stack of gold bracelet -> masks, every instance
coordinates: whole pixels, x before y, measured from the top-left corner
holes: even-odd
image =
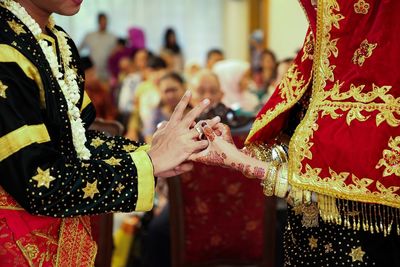
[[[247,147],[257,159],[261,160],[270,164],[267,171],[264,179],[262,180],[261,185],[263,189],[263,193],[267,196],[271,196],[275,195],[284,199],[287,195],[288,190],[287,167],[287,163],[288,159],[287,154],[284,148],[280,145],[274,145],[270,147],[264,144],[257,143],[251,145]]]

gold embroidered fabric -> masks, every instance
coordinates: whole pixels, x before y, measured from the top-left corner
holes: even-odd
[[[368,3],[364,0],[359,0],[358,2],[354,4],[354,9],[355,13],[360,14],[364,14],[364,15],[368,13],[369,12],[370,4]]]
[[[246,140],[248,140],[257,132],[261,129],[267,124],[273,120],[281,114],[289,109],[299,100],[306,90],[309,83],[311,79],[311,74],[309,80],[305,81],[302,73],[298,70],[298,66],[296,64],[292,64],[288,71],[285,75],[278,88],[280,95],[283,100],[273,108],[269,110],[259,118],[255,121],[249,134]]]
[[[377,43],[369,43],[367,39],[365,39],[360,45],[360,46],[355,52],[352,59],[353,63],[360,66],[360,67],[363,66],[364,63],[367,58],[371,57],[372,54],[374,49],[377,47]]]
[[[388,145],[389,149],[385,149],[383,152],[383,158],[381,159],[380,160],[376,166],[377,169],[384,167],[383,176],[385,177],[394,174],[400,177],[400,136],[393,138],[391,136]]]
[[[362,121],[375,118],[377,127],[384,123],[392,127],[399,127],[400,121],[397,117],[400,113],[399,99],[390,94],[391,86],[387,85],[379,86],[372,83],[370,91],[363,91],[370,85],[357,85],[351,84],[347,90],[342,83],[334,79],[334,70],[336,66],[331,64],[331,58],[338,58],[339,52],[336,46],[338,38],[331,40],[330,31],[334,28],[340,29],[339,23],[344,17],[340,12],[339,6],[335,0],[328,1],[320,1],[318,7],[318,25],[316,45],[316,56],[319,60],[314,60],[314,71],[315,75],[312,98],[308,111],[293,135],[289,147],[289,183],[299,189],[312,191],[324,195],[330,195],[336,198],[350,199],[354,201],[369,202],[400,208],[400,196],[396,193],[400,188],[393,186],[385,187],[380,181],[374,181],[373,177],[359,177],[353,173],[337,171],[331,168],[325,170],[322,176],[322,169],[315,166],[311,167],[306,161],[313,159],[312,149],[314,132],[321,128],[317,123],[319,118],[328,115],[335,119],[345,115],[348,126],[355,120]],[[334,82],[333,88],[325,89],[327,81]],[[350,99],[356,100],[350,103]]]
[[[349,126],[353,120],[364,121],[368,120],[370,118],[375,118],[377,127],[384,122],[395,128],[400,125],[400,119],[396,119],[396,114],[400,116],[400,97],[396,98],[388,92],[393,88],[390,86],[379,86],[372,84],[372,90],[365,93],[362,91],[368,86],[364,85],[357,86],[351,83],[349,90],[343,90],[342,85],[338,82],[336,82],[332,89],[327,91],[322,91],[318,93],[318,99],[321,99],[316,106],[318,109],[322,111],[322,116],[331,116],[331,118],[336,119],[343,115],[346,115],[346,121]],[[373,116],[365,114],[373,114],[371,113],[377,114]],[[356,100],[356,102],[349,101],[352,99]],[[339,111],[343,111],[340,114]]]

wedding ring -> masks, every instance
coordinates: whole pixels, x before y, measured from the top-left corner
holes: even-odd
[[[197,125],[194,127],[199,134],[198,138],[201,139],[202,139],[203,135],[203,129],[199,126]]]

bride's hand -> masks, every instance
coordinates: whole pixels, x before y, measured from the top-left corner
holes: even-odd
[[[227,167],[239,171],[249,178],[253,178],[264,179],[268,165],[268,164],[253,158],[237,149],[233,143],[229,128],[220,123],[212,126],[204,122],[200,122],[194,127],[202,127],[204,134],[210,143],[207,148],[197,153],[192,154],[189,158],[190,160],[203,163],[209,165],[213,165],[223,167]]]
[[[206,149],[194,154],[189,157],[190,160],[203,163],[209,165],[214,165],[224,167],[232,167],[231,164],[235,161],[234,158],[237,157],[240,152],[233,143],[232,136],[231,136],[229,127],[221,123],[218,123],[212,126],[205,122],[201,121],[194,127],[201,127],[205,136],[209,142],[209,145]]]

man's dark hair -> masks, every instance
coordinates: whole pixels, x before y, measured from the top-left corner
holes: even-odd
[[[107,20],[107,15],[106,14],[102,12],[103,13],[99,13],[98,16],[98,21],[99,23],[102,18],[106,18]]]
[[[224,54],[222,50],[217,48],[216,48],[209,50],[207,53],[207,60],[214,54],[218,54],[222,56],[224,56]]]
[[[159,70],[167,68],[167,64],[166,63],[161,57],[152,55],[154,56],[150,56],[147,63],[147,67],[148,67],[155,70]]]

